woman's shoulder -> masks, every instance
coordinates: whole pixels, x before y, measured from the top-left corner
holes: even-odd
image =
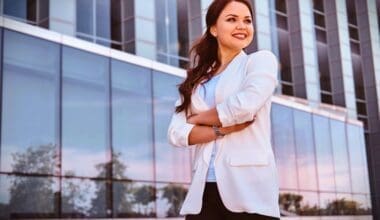
[[[269,72],[273,72],[275,73],[277,72],[278,64],[278,60],[274,53],[268,50],[261,50],[256,52],[249,54],[248,69],[249,72],[254,71],[258,71],[265,70]]]
[[[254,52],[248,55],[252,60],[257,59],[264,61],[265,60],[272,61],[276,61],[277,63],[277,58],[275,54],[272,51],[268,50],[261,50]]]

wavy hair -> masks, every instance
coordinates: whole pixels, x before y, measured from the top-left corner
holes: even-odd
[[[189,53],[190,60],[192,64],[187,69],[187,76],[183,82],[178,86],[178,90],[182,98],[182,103],[176,107],[175,111],[178,113],[184,111],[188,116],[188,111],[190,106],[191,100],[191,96],[194,89],[204,80],[206,80],[206,82],[212,78],[221,65],[221,61],[218,57],[218,44],[217,40],[210,32],[210,28],[216,24],[217,20],[221,13],[228,3],[233,2],[239,2],[245,4],[248,8],[252,17],[252,6],[248,0],[214,0],[210,5],[207,12],[206,17],[206,24],[207,28],[205,32],[194,44],[190,50]]]

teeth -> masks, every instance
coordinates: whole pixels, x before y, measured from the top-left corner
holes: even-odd
[[[240,38],[244,38],[247,36],[244,34],[234,34],[233,36]]]

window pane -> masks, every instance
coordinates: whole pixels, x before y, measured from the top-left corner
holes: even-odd
[[[302,191],[298,193],[302,196],[302,198],[300,202],[300,207],[298,211],[297,210],[297,214],[305,216],[315,216],[319,215],[319,200],[318,193],[314,192],[306,192]]]
[[[37,218],[37,219],[41,218],[54,217],[54,211],[57,209],[54,207],[55,201],[55,195],[58,190],[58,182],[56,178],[38,177],[13,176],[0,175],[0,219]]]
[[[287,191],[281,190],[280,193],[279,197],[279,201],[280,211],[281,209],[283,213],[286,213],[286,215],[293,216],[299,211],[300,203],[302,200],[302,196],[296,191]]]
[[[278,11],[286,14],[287,12],[287,1],[283,0],[276,0],[275,3],[275,7],[276,11]]]
[[[67,178],[69,179],[62,179],[62,191],[61,195],[62,217],[67,218],[74,217],[78,218],[79,217],[106,217],[106,185],[104,181],[96,181],[85,179]]]
[[[168,44],[167,40],[168,38],[167,33],[168,33],[166,25],[166,20],[167,12],[165,2],[167,0],[157,0],[155,13],[156,11],[156,30],[163,30],[161,31],[157,31],[156,35],[157,43],[157,51],[160,53],[168,53]]]
[[[333,152],[334,157],[335,171],[336,190],[339,192],[346,192],[351,193],[351,186],[349,170],[348,153],[345,130],[345,125],[343,121],[330,120],[331,132]]]
[[[98,0],[96,0],[96,35],[103,38],[110,39],[111,39],[111,17],[110,13],[111,13],[110,5],[110,1]]]
[[[363,187],[365,191],[365,193],[369,194],[371,193],[370,191],[369,176],[367,164],[368,164],[367,158],[366,147],[365,141],[366,142],[364,134],[363,128],[359,127],[359,137],[361,146],[360,148],[362,153],[361,153],[363,160],[364,174],[363,172],[364,178],[362,179],[366,182],[364,182],[365,186]]]
[[[57,124],[58,112],[57,107],[59,67],[59,46],[53,43],[10,31],[4,31],[4,64],[3,81],[1,145],[1,171],[50,174],[54,173],[54,168],[57,139]]]
[[[174,147],[169,144],[167,140],[167,132],[170,120],[174,110],[174,104],[178,96],[178,92],[175,86],[180,82],[181,78],[158,72],[153,72],[154,110],[154,125],[156,164],[156,180],[159,181],[186,182],[190,182],[190,149]]]
[[[335,202],[333,203],[333,207],[335,207],[333,215],[355,215],[357,207],[357,203],[356,202],[352,200],[352,194],[343,194],[339,193],[338,195],[337,193],[337,198]]]
[[[77,14],[76,18],[77,24],[77,32],[80,32],[92,35],[94,34],[94,18],[95,20],[94,11],[94,4],[93,0],[77,0],[77,8],[76,6]]]
[[[68,47],[63,47],[63,69],[62,92],[62,166],[63,174],[98,177],[105,177],[105,171],[104,167],[106,162],[106,152],[108,145],[107,139],[109,130],[108,128],[107,99],[108,72],[109,67],[107,58],[92,54]],[[77,165],[77,161],[81,161],[81,166]]]
[[[154,185],[149,183],[123,182],[114,182],[113,187],[113,199],[114,213],[114,217],[121,218],[130,218],[137,217],[141,218],[148,217],[155,217],[156,215],[155,206],[156,208],[156,189]]]
[[[297,150],[297,163],[298,171],[299,185],[300,189],[311,190],[317,190],[316,164],[315,163],[313,131],[312,124],[312,119],[311,114],[303,111],[294,110],[294,117],[295,135]]]
[[[317,161],[317,165],[319,185],[320,190],[326,190],[335,191],[334,173],[333,154],[331,146],[329,122],[329,119],[325,117],[317,115],[313,115],[314,130],[315,136],[316,155]]]
[[[330,92],[332,91],[331,84],[330,73],[329,69],[328,50],[327,44],[318,43],[317,45],[318,59],[319,76],[320,80],[320,86],[321,90]]]
[[[361,144],[364,142],[360,139],[364,137],[360,134],[364,131],[359,127],[354,125],[348,124],[346,128],[347,128],[347,137],[351,169],[351,173],[352,191],[360,193],[368,193],[367,189],[368,189],[367,185],[368,181],[368,176],[365,176],[367,167],[364,160],[364,148],[365,146]]]
[[[338,208],[334,206],[334,204],[336,201],[336,197],[335,193],[320,193],[319,197],[320,199],[320,215],[333,215],[334,212],[336,212],[336,208]]]
[[[144,41],[147,41],[152,43],[155,42],[155,27],[154,22],[147,20],[139,18],[136,18],[135,23],[136,21],[136,27],[145,27],[143,28],[139,28],[135,29],[136,33],[136,39]],[[165,30],[161,30],[159,31],[163,31]]]
[[[168,183],[166,184],[157,184],[157,217],[159,218],[174,217],[180,217],[179,214],[180,209],[182,205],[186,195],[188,191],[188,185],[175,183]]]
[[[353,196],[352,196],[354,204],[356,204],[356,206],[353,211],[356,215],[371,215],[371,210],[369,202],[366,195],[360,194],[353,194]]]
[[[3,4],[4,10],[4,14],[20,18],[24,20],[28,19],[27,18],[27,1],[25,0],[4,0],[4,6]]]
[[[114,169],[114,178],[145,180],[153,180],[154,165],[153,164],[153,135],[152,130],[153,124],[152,99],[151,94],[152,90],[151,83],[151,70],[133,65],[113,60],[112,65],[112,121],[114,160],[119,159],[115,165],[119,164],[119,169]]]
[[[272,124],[273,133],[274,149],[277,166],[279,177],[280,188],[291,189],[298,189],[297,178],[296,155],[295,148],[295,144],[293,128],[293,116],[292,109],[278,104],[272,104]]]
[[[145,0],[143,1],[134,1],[134,6],[135,13],[137,17],[142,17],[145,19],[154,20],[155,9],[154,11],[154,9],[159,3],[157,5],[156,0]]]

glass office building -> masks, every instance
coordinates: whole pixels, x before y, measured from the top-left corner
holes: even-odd
[[[177,95],[177,85],[185,75],[183,68],[188,62],[186,55],[190,44],[202,33],[202,19],[210,0],[154,0],[144,1],[122,0],[5,0],[0,2],[2,12],[0,26],[0,219],[51,218],[166,218],[183,219],[178,213],[191,181],[193,150],[172,147],[167,143],[166,132]],[[269,49],[278,55],[282,67],[279,73],[280,84],[272,101],[272,141],[279,173],[281,214],[284,219],[377,219],[379,215],[379,163],[373,159],[379,156],[378,127],[378,105],[380,72],[376,62],[380,57],[379,50],[378,1],[368,0],[359,7],[357,1],[253,0],[256,38],[246,51]],[[354,12],[356,19],[350,17]]]

